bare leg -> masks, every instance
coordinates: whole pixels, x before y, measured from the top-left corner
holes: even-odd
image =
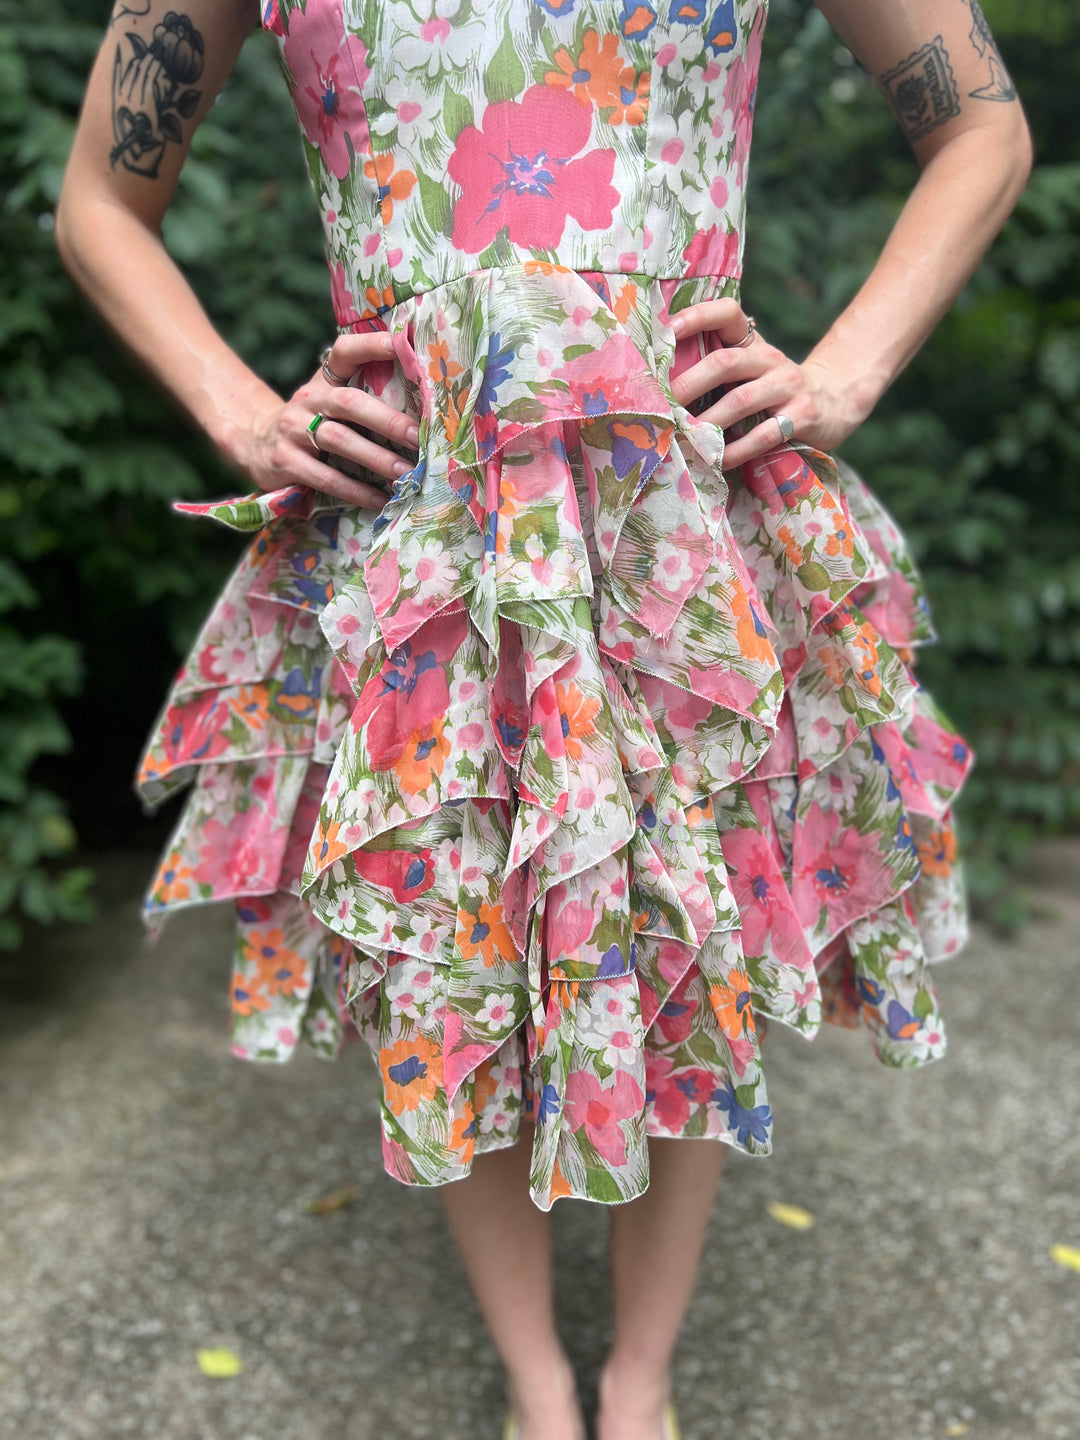
[[[615,1341],[600,1374],[597,1440],[660,1440],[663,1412],[670,1393],[670,1364],[685,1311],[692,1292],[705,1233],[723,1164],[725,1144],[713,1139],[650,1139],[650,1185],[643,1196],[611,1211],[611,1254]]]
[[[477,1157],[468,1178],[442,1186],[440,1195],[474,1293],[494,1343],[507,1369],[509,1402],[519,1423],[521,1440],[579,1440],[585,1434],[573,1370],[556,1331],[548,1217],[535,1206],[528,1193],[532,1126],[523,1120],[519,1140],[514,1146]]]

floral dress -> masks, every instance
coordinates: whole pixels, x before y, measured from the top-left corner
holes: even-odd
[[[881,1062],[908,1069],[942,1056],[946,1045],[929,966],[959,950],[967,930],[950,811],[971,753],[912,674],[913,650],[934,637],[919,579],[894,520],[843,462],[796,442],[724,476],[722,429],[674,400],[669,383],[717,340],[672,334],[677,310],[740,290],[746,174],[766,0],[269,0],[262,22],[277,37],[322,217],[339,328],[390,332],[394,359],[365,366],[359,383],[420,422],[419,461],[375,512],[299,487],[180,509],[253,534],[174,684],[137,779],[147,805],[192,787],[145,904],[151,928],[180,907],[231,899],[239,918],[231,994],[236,1055],[284,1061],[302,1040],[332,1058],[354,1025],[381,1072],[383,1166],[402,1183],[436,1186],[467,1174],[475,1154],[530,1139],[532,1200],[543,1210],[564,1195],[622,1203],[648,1186],[648,1136],[709,1137],[762,1156],[773,1144],[759,1036],[764,1016],[812,1038],[824,1020],[865,1027]]]

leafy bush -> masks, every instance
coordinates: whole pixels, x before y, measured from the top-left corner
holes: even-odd
[[[236,554],[235,537],[173,516],[170,499],[234,491],[237,480],[108,338],[60,270],[51,235],[52,213],[85,79],[105,21],[104,0],[0,0],[0,468],[0,945],[17,943],[20,918],[73,918],[86,912],[87,871],[70,863],[75,830],[93,847],[161,839],[161,823],[144,821],[124,784],[179,656]],[[986,0],[985,7],[1032,115],[1042,163],[1014,221],[931,343],[845,450],[912,535],[943,637],[921,662],[926,680],[975,744],[980,761],[962,809],[977,890],[996,895],[999,919],[1016,910],[1004,886],[1031,835],[1072,825],[1080,814],[1080,486],[1078,482],[1080,171],[1068,154],[1080,20],[1066,0]],[[858,286],[915,176],[914,163],[884,103],[815,10],[796,0],[772,0],[753,166],[747,302],[771,337],[804,353]],[[319,227],[272,41],[257,34],[195,141],[165,236],[225,336],[284,394],[306,376],[333,329]]]

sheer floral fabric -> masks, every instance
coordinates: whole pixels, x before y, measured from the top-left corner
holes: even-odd
[[[252,533],[248,547],[174,684],[138,775],[148,805],[192,787],[145,904],[151,926],[183,906],[230,899],[239,915],[232,990],[236,1054],[283,1061],[302,1040],[331,1057],[355,1024],[381,1071],[384,1168],[407,1184],[440,1184],[467,1174],[475,1153],[531,1137],[531,1197],[544,1210],[563,1195],[625,1202],[648,1184],[647,1135],[709,1137],[766,1155],[773,1135],[758,1033],[765,1016],[812,1038],[824,1021],[865,1027],[881,1061],[905,1069],[939,1057],[946,1046],[929,967],[963,945],[967,920],[950,811],[972,756],[912,673],[915,649],[934,638],[923,589],[901,533],[863,481],[837,459],[795,443],[724,476],[722,431],[675,401],[669,382],[703,353],[697,336],[676,343],[670,316],[700,300],[739,293],[748,151],[766,6],[758,0],[654,7],[646,0],[439,0],[418,10],[403,0],[270,0],[263,22],[278,38],[326,231],[334,306],[341,329],[389,331],[394,360],[364,368],[362,385],[420,421],[420,458],[381,512],[359,510],[303,488],[178,508]]]

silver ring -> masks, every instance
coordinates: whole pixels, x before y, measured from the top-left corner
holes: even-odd
[[[790,442],[794,436],[795,428],[794,422],[786,414],[778,413],[772,417],[777,421],[783,442]]]
[[[352,377],[341,377],[332,370],[329,363],[333,347],[327,347],[321,354],[321,369],[328,383],[336,387],[348,386]]]
[[[748,316],[747,329],[746,333],[742,339],[734,344],[731,348],[744,348],[750,345],[753,341],[757,332],[755,320]]]
[[[317,439],[317,432],[326,417],[320,412],[316,412],[311,421],[306,428],[315,451],[321,456],[325,453],[318,444]]]

